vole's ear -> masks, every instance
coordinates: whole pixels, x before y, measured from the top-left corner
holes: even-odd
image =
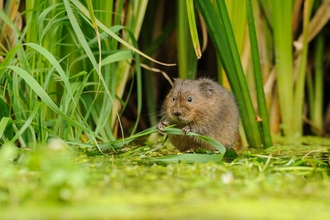
[[[182,80],[179,78],[175,78],[173,79],[174,81],[173,87],[182,83]]]
[[[199,85],[200,91],[202,91],[202,93],[208,97],[211,97],[213,95],[214,89],[211,83],[207,81],[201,81]]]

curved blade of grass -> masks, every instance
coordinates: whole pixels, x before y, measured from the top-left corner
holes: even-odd
[[[36,102],[36,103],[33,109],[28,118],[25,122],[23,126],[21,128],[12,139],[11,142],[15,142],[23,133],[30,125],[33,120],[36,116],[36,115],[38,112],[39,107],[41,106],[41,102]]]
[[[122,51],[117,51],[117,52],[113,54],[108,56],[102,60],[102,66],[105,65],[116,62],[124,60],[130,59],[134,56],[132,56],[132,52],[129,50],[120,50]]]
[[[230,83],[230,84],[239,106],[243,124],[247,139],[250,145],[257,148],[262,146],[259,127],[255,119],[256,117],[249,91],[243,70],[235,39],[226,8],[226,6],[223,0],[217,0],[216,3],[219,13],[219,17],[216,13],[211,1],[195,0],[197,6],[203,16],[208,28],[211,38],[220,57]]]
[[[187,15],[188,19],[189,27],[192,41],[195,51],[197,59],[200,59],[202,55],[199,41],[197,29],[196,27],[195,10],[193,2],[193,0],[186,0]]]
[[[13,59],[17,54],[15,53],[20,49],[21,49],[23,45],[21,44],[19,45],[18,45],[12,48],[9,52],[10,53],[7,53],[5,58],[4,59],[0,64],[0,79],[1,79],[5,76],[6,76],[7,73],[6,72],[6,67],[9,66]],[[8,78],[7,76],[8,80],[12,80],[9,76]],[[5,68],[1,68],[1,67],[5,67]]]
[[[262,75],[260,61],[259,51],[256,32],[255,27],[254,18],[251,0],[246,0],[247,14],[247,18],[248,22],[249,32],[251,48],[251,52],[253,64],[254,72],[255,84],[257,92],[256,91],[257,96],[258,108],[261,119],[261,128],[262,126],[261,132],[263,139],[264,146],[267,148],[272,146],[272,140],[270,132],[270,128],[269,119],[264,91]]]

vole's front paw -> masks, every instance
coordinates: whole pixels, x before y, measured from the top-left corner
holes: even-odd
[[[159,133],[163,133],[165,127],[169,125],[165,122],[160,121],[157,125],[156,128],[157,129]]]
[[[185,135],[191,131],[190,127],[188,126],[186,126],[182,128],[182,134]]]

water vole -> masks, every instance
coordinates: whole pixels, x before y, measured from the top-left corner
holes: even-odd
[[[181,151],[192,149],[204,148],[210,150],[215,150],[215,148],[206,142],[196,137],[184,135],[190,131],[210,137],[216,140],[228,149],[234,144],[237,139],[238,133],[239,117],[239,110],[232,94],[227,90],[214,81],[206,78],[201,78],[196,80],[186,80],[176,79],[173,86],[165,100],[161,112],[161,120],[157,126],[158,131],[162,131],[164,127],[172,124],[176,124],[178,128],[182,129],[182,135],[169,135],[169,139],[174,146]]]

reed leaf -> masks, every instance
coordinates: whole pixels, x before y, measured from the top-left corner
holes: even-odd
[[[256,121],[256,115],[252,103],[244,73],[242,67],[237,47],[235,42],[235,38],[233,33],[224,1],[220,0],[216,1],[217,10],[220,15],[216,15],[216,11],[210,1],[195,0],[196,4],[198,8],[203,16],[218,54],[219,54],[220,58],[225,70],[230,83],[231,87],[239,106],[243,124],[247,139],[251,147],[262,147],[262,144],[259,127]]]
[[[294,134],[293,113],[294,108],[292,104],[293,102],[293,68],[292,45],[292,30],[291,26],[292,16],[292,9],[293,1],[289,0],[287,1],[270,1],[270,6],[272,10],[271,15],[271,22],[273,30],[274,46],[276,68],[277,82],[277,88],[280,106],[281,117],[282,123],[282,129],[285,136],[289,137],[293,137]]]
[[[270,131],[270,127],[268,113],[264,91],[263,86],[262,72],[261,71],[259,51],[257,37],[255,29],[254,18],[251,0],[246,0],[247,14],[249,30],[250,41],[251,47],[251,52],[254,72],[255,84],[257,95],[258,111],[261,118],[261,131],[262,139],[263,143],[266,148],[272,146],[272,139]]]
[[[303,131],[303,125],[302,121],[303,111],[304,93],[306,76],[307,58],[308,52],[308,48],[309,28],[310,22],[309,22],[313,6],[313,0],[306,0],[304,2],[303,25],[303,41],[301,46],[302,50],[297,53],[299,53],[297,65],[297,78],[294,92],[293,109],[294,109],[293,113],[294,135],[297,136],[301,136]]]

